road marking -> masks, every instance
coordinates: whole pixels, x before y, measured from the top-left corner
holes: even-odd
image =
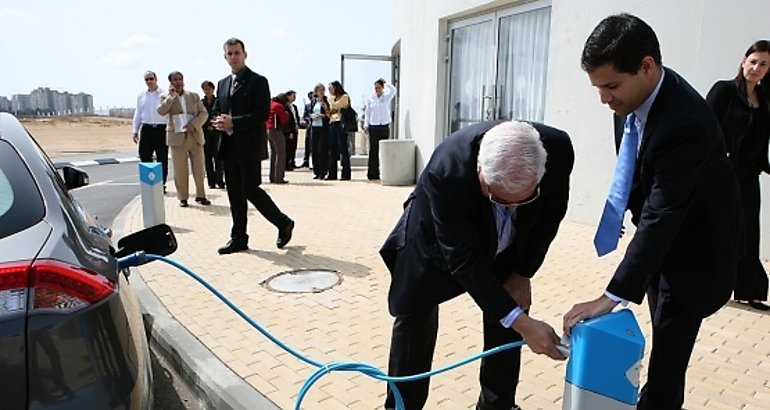
[[[103,181],[83,186],[83,187],[78,188],[78,190],[82,190],[87,188],[103,186],[136,186],[141,185],[137,182],[115,182],[111,180],[106,180],[108,181]]]

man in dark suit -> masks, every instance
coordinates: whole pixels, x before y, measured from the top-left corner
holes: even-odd
[[[395,317],[390,350],[389,375],[400,376],[420,373],[430,370],[438,328],[438,305],[467,291],[483,312],[484,350],[523,339],[533,352],[564,360],[556,348],[559,338],[549,324],[528,317],[531,300],[530,279],[539,268],[566,212],[569,193],[569,178],[575,157],[568,134],[544,125],[514,121],[482,123],[465,128],[447,137],[436,149],[404,206],[404,213],[379,252],[392,275],[388,298],[390,313]],[[483,359],[480,373],[481,391],[477,409],[514,409],[520,362],[520,349],[511,349]],[[397,384],[408,410],[423,408],[428,395],[429,380]],[[395,408],[394,394],[389,389],[385,408]]]
[[[270,92],[268,82],[266,78],[250,70],[244,63],[247,56],[243,42],[235,38],[231,38],[224,43],[225,58],[233,73],[218,82],[218,94],[214,111],[218,115],[212,122],[213,126],[222,133],[219,154],[224,163],[225,177],[227,181],[227,191],[233,222],[230,239],[225,246],[218,249],[219,254],[228,254],[248,249],[247,218],[247,200],[252,203],[263,216],[278,229],[277,247],[282,248],[290,241],[295,222],[280,211],[274,202],[259,186],[261,182],[261,160],[267,158],[266,131],[266,121],[269,115]]]
[[[742,249],[740,200],[736,178],[729,163],[719,125],[702,97],[675,71],[662,67],[658,40],[653,30],[639,18],[626,14],[609,16],[599,23],[587,40],[582,55],[582,67],[588,74],[591,84],[598,89],[601,102],[607,105],[628,124],[621,140],[617,171],[620,167],[624,139],[640,137],[641,141],[632,143],[636,158],[630,179],[630,195],[619,216],[627,209],[631,210],[636,232],[603,295],[592,301],[575,305],[564,317],[564,330],[566,334],[578,321],[610,312],[618,303],[641,303],[646,291],[652,320],[652,345],[647,383],[642,389],[637,409],[681,409],[684,399],[686,370],[702,319],[717,311],[730,297],[735,281],[736,268]],[[604,216],[596,240],[599,253],[609,252],[616,246],[620,225],[614,236],[614,246],[603,251],[599,248]]]

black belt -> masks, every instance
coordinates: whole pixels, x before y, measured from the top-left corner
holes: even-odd
[[[142,127],[147,127],[155,129],[161,128],[165,128],[166,126],[166,124],[156,124],[144,123],[143,122]]]
[[[370,128],[377,127],[387,127],[390,125],[388,124],[384,124],[376,125],[370,124],[369,126]]]

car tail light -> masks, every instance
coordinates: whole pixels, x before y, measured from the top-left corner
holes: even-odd
[[[89,306],[102,300],[114,292],[115,284],[106,277],[74,265],[59,261],[46,259],[36,261],[32,264],[28,261],[0,264],[0,317],[25,310],[29,299],[31,298],[30,310],[43,310],[66,313]]]

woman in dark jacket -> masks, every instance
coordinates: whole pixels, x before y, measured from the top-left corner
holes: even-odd
[[[766,40],[756,41],[746,52],[735,79],[719,81],[713,85],[707,96],[707,101],[719,120],[726,142],[728,153],[737,175],[741,189],[744,207],[744,219],[746,235],[746,252],[739,265],[734,300],[747,301],[751,307],[762,311],[770,310],[770,306],[761,302],[767,300],[768,290],[768,278],[759,258],[760,225],[759,227],[760,197],[759,175],[763,171],[770,173],[770,166],[768,158],[768,143],[770,136],[770,95],[767,88],[770,84],[770,76],[767,71],[770,66],[770,42]]]

